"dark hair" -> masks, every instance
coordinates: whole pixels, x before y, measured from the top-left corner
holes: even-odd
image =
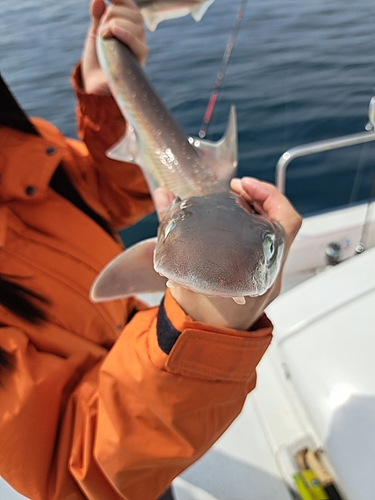
[[[0,72],[0,124],[34,135],[39,135],[39,133],[34,126],[29,120],[26,114],[20,106],[3,79]]]
[[[4,350],[0,347],[0,374],[2,374],[3,370],[12,370],[14,366],[14,358],[11,354]],[[2,383],[0,379],[0,388],[2,384]]]
[[[46,304],[49,302],[45,298],[35,292],[30,290],[24,286],[12,280],[10,276],[0,274],[0,303],[15,314],[32,323],[36,323],[47,318],[46,317],[45,313],[35,301]]]
[[[1,304],[13,313],[31,323],[36,324],[46,319],[46,314],[41,307],[42,304],[48,304],[48,302],[45,298],[22,285],[13,281],[11,276],[0,274],[0,304]],[[12,355],[0,347],[0,374],[3,369],[11,370],[14,366],[14,359]],[[0,324],[0,327],[4,327],[5,325]]]

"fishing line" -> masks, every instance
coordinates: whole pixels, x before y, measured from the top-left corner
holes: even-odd
[[[225,74],[233,49],[237,35],[239,30],[246,6],[248,0],[242,0],[236,16],[236,20],[226,46],[221,63],[219,71],[216,78],[215,84],[210,96],[204,116],[202,124],[199,131],[199,137],[203,139],[206,135],[208,127],[217,99]]]

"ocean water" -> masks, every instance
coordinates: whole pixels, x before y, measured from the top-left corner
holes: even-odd
[[[239,146],[239,175],[251,175],[274,182],[276,162],[283,152],[297,145],[363,131],[367,121],[368,104],[374,92],[375,76],[375,6],[372,0],[347,1],[343,0],[249,0],[242,23],[208,131],[207,139],[218,139],[225,130],[230,104],[236,104],[238,114]],[[65,135],[75,136],[74,99],[69,80],[70,71],[80,57],[83,41],[89,22],[89,0],[65,0],[61,2],[46,0],[0,0],[0,48],[1,72],[23,106],[32,115],[42,116],[57,125]],[[200,23],[196,23],[189,17],[162,23],[156,32],[148,33],[149,53],[146,72],[175,118],[189,135],[197,135],[227,41],[231,32],[239,5],[238,1],[216,0]],[[287,170],[287,195],[303,215],[365,199],[368,195],[375,157],[373,143],[295,160]],[[156,229],[156,217],[151,216],[122,234],[127,244],[154,234]],[[353,184],[355,177],[358,181],[353,192]]]

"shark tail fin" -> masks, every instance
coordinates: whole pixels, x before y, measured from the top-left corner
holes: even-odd
[[[145,24],[150,31],[155,31],[159,23],[165,20],[183,17],[190,13],[195,21],[199,22],[209,7],[215,0],[193,0],[185,2],[180,2],[177,0],[166,0],[164,2],[151,2],[148,0],[138,0],[137,3],[141,11]]]

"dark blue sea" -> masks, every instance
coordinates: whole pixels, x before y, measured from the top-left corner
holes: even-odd
[[[368,104],[374,92],[375,78],[375,3],[371,0],[249,0],[242,23],[208,131],[207,139],[218,139],[225,130],[230,104],[235,103],[238,112],[240,175],[250,175],[274,182],[276,162],[283,152],[297,145],[363,131],[367,121]],[[31,115],[41,116],[53,122],[67,135],[75,137],[74,99],[69,80],[71,70],[80,57],[83,41],[89,21],[89,0],[21,0],[0,0],[0,48],[1,72],[20,102]],[[146,72],[176,119],[188,134],[197,135],[240,4],[233,0],[216,0],[199,24],[188,17],[163,23],[155,33],[148,33],[149,55]],[[287,194],[299,211],[304,215],[367,198],[375,159],[372,143],[314,156],[293,162],[287,172]],[[156,218],[151,216],[124,234],[124,240],[128,243],[155,234]],[[354,192],[352,186],[356,175],[359,182]]]

